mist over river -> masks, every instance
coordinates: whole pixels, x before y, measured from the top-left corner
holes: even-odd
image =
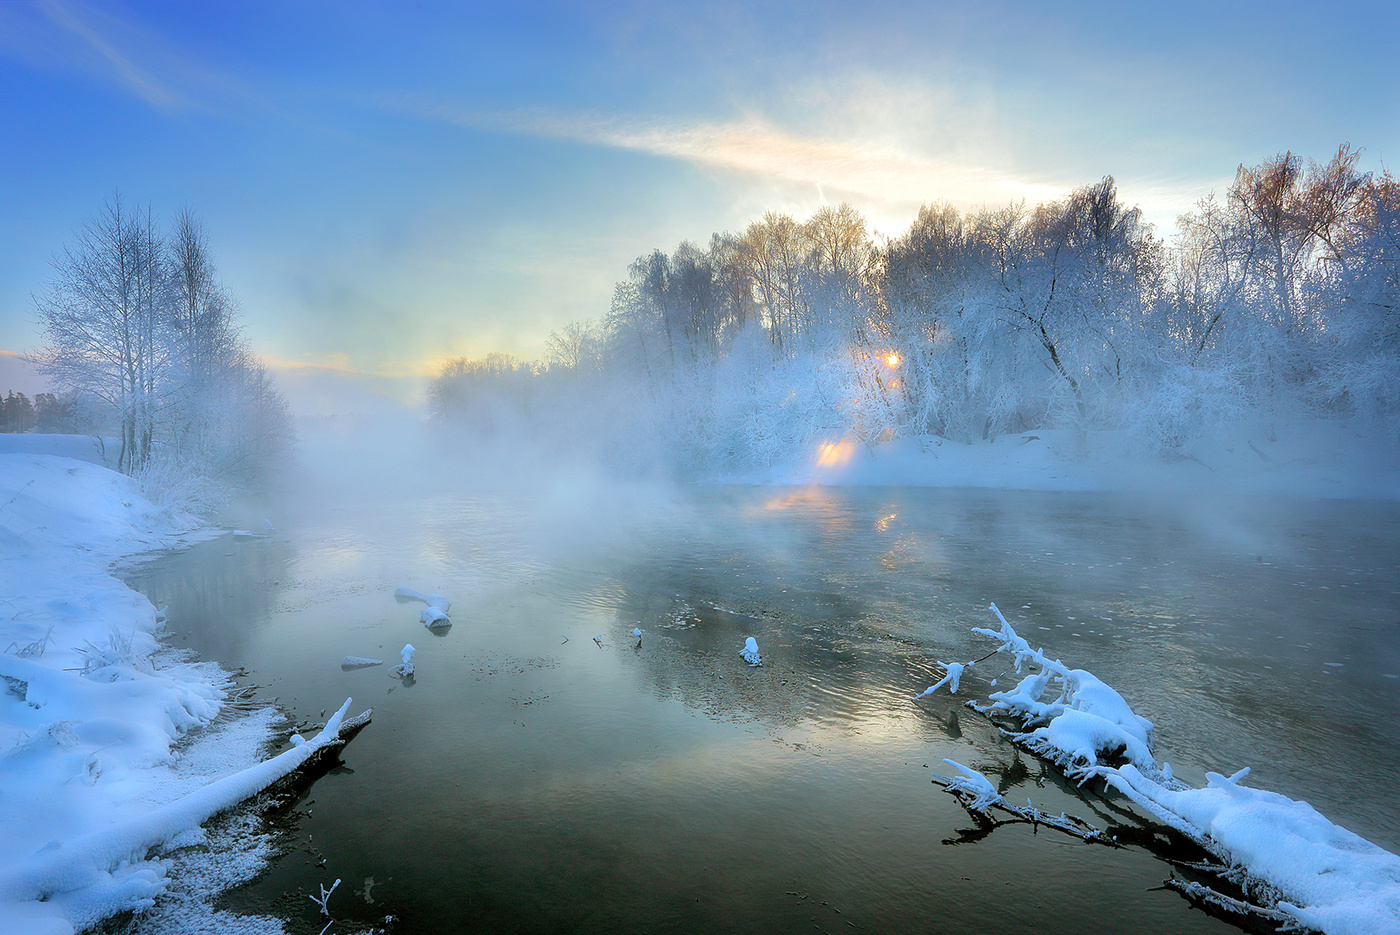
[[[329,907],[345,928],[397,916],[394,932],[449,932],[1238,931],[1159,887],[1172,868],[1139,848],[1104,848],[1023,824],[960,837],[973,821],[928,778],[947,756],[1002,780],[1009,800],[1078,815],[1101,827],[1131,824],[1127,808],[1067,786],[961,702],[1013,684],[1010,663],[1000,655],[967,671],[958,694],[910,700],[944,673],[938,662],[971,661],[997,646],[969,628],[994,625],[993,600],[1031,644],[1108,682],[1156,726],[1156,755],[1188,783],[1251,766],[1248,783],[1308,801],[1330,819],[1393,851],[1400,847],[1400,806],[1391,788],[1400,758],[1400,505],[1318,500],[1281,512],[1261,502],[1134,502],[1105,495],[898,488],[648,488],[461,495],[438,486],[365,498],[308,498],[287,512],[270,538],[222,538],[138,568],[131,585],[167,608],[172,642],[222,663],[307,724],[353,695],[352,712],[373,705],[374,721],[344,752],[345,768],[322,778],[296,810],[291,851],[226,904],[287,915],[294,931],[319,932],[325,921],[304,894],[342,878]],[[453,627],[436,635],[418,623],[419,604],[395,601],[398,584],[451,598]],[[413,682],[388,677],[405,642],[417,647]],[[737,653],[754,636],[765,664],[751,669]],[[346,654],[383,659],[385,665],[343,672]]]

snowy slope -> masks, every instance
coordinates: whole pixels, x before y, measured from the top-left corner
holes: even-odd
[[[67,933],[116,911],[143,905],[164,888],[163,866],[139,863],[145,848],[132,851],[132,865],[74,847],[87,836],[125,827],[216,777],[248,766],[268,737],[266,718],[259,729],[231,732],[195,773],[177,757],[176,742],[220,713],[227,678],[213,664],[182,662],[159,650],[157,609],[110,574],[113,563],[147,551],[165,549],[204,535],[192,517],[159,510],[143,497],[132,480],[91,463],[51,455],[0,454],[0,733],[0,932]],[[36,867],[61,868],[41,883],[43,902],[15,882],[32,878]]]

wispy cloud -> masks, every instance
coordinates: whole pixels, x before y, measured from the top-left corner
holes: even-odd
[[[152,106],[168,112],[191,109],[194,104],[189,98],[139,66],[105,37],[85,18],[79,15],[70,5],[53,0],[48,0],[38,5],[53,23],[76,36],[105,63],[107,71],[129,90]]]
[[[265,95],[245,79],[200,59],[184,43],[134,18],[74,0],[41,0],[31,3],[0,3],[0,54],[50,70],[80,75],[116,87],[167,115],[207,111],[227,116],[244,109],[265,110],[272,106]]]
[[[1067,188],[1044,180],[1023,177],[991,168],[935,158],[896,143],[873,139],[843,139],[799,134],[760,119],[725,122],[648,121],[643,119],[561,114],[543,111],[485,112],[444,104],[401,99],[387,103],[395,110],[472,128],[575,141],[666,156],[708,168],[784,183],[808,185],[822,191],[874,198],[887,203],[914,205],[944,199],[965,205],[1002,204],[1023,199],[1033,203],[1062,196]]]

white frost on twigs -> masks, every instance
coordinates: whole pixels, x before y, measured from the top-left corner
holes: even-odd
[[[1001,712],[1017,718],[1028,731],[1011,736],[1019,743],[1065,767],[1068,774],[1083,779],[1100,778],[1157,819],[1195,841],[1222,862],[1238,869],[1247,891],[1302,926],[1333,935],[1369,935],[1381,932],[1400,933],[1400,858],[1333,823],[1307,804],[1276,793],[1242,786],[1248,767],[1228,776],[1208,772],[1206,788],[1192,789],[1173,777],[1169,767],[1157,765],[1150,751],[1152,722],[1135,714],[1120,694],[1086,670],[1071,668],[1027,646],[993,604],[1001,630],[974,630],[1001,641],[1000,651],[1012,651],[1018,667],[1025,661],[1039,666],[1010,691],[992,693],[980,712]],[[951,780],[970,792],[981,787],[963,771],[966,782]],[[1103,760],[1127,760],[1116,767]]]
[[[327,905],[329,898],[342,881],[338,877],[328,889],[324,884],[318,884],[320,889],[320,893],[319,897],[308,894],[308,898],[318,905],[323,916],[330,917]]]
[[[1282,897],[1275,906],[1304,926],[1335,935],[1365,935],[1382,932],[1400,932],[1400,858],[1328,820],[1308,804],[1270,791],[1241,786],[1246,769],[1227,777],[1208,771],[1206,788],[1171,788],[1127,764],[1115,770],[1099,771],[1107,782],[1145,810],[1203,844],[1210,851],[1270,885]]]
[[[958,770],[963,775],[952,777],[945,777],[935,773],[934,776],[942,782],[948,791],[961,794],[968,808],[979,811],[983,811],[1002,802],[1002,797],[984,774],[946,758],[942,761]]]
[[[401,657],[402,661],[400,665],[393,667],[390,671],[390,675],[396,675],[402,678],[407,678],[413,675],[415,670],[412,660],[415,649],[411,644],[406,644],[401,651]]]
[[[351,655],[347,655],[342,660],[340,665],[344,669],[350,669],[382,665],[384,660],[363,657]]]
[[[969,667],[974,663],[965,664],[957,663],[945,663],[939,660],[938,665],[943,666],[946,671],[945,677],[916,696],[915,700],[931,695],[939,688],[947,683],[950,693],[956,694],[958,690],[961,676],[965,669]]]
[[[1030,730],[1014,737],[1036,752],[1072,770],[1101,765],[1106,758],[1121,757],[1150,772],[1158,771],[1151,752],[1153,722],[1134,713],[1119,693],[1086,670],[1071,668],[1037,650],[1032,650],[992,604],[991,608],[1002,624],[999,632],[976,627],[973,631],[1003,641],[998,651],[1012,651],[1019,672],[1024,661],[1039,666],[1041,671],[1028,674],[1011,690],[994,692],[988,697],[991,703],[977,710],[1004,712],[1017,718]]]
[[[761,666],[762,662],[757,643],[754,637],[748,637],[744,647],[739,653],[744,660],[751,666]]]

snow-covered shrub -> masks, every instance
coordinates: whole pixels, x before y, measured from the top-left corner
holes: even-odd
[[[1155,387],[1143,396],[1129,422],[1132,434],[1141,440],[1145,447],[1165,458],[1179,457],[1188,446],[1210,430],[1223,426],[1241,417],[1247,409],[1246,390],[1231,372],[1185,365],[1175,365],[1165,369]]]
[[[211,516],[228,503],[231,493],[229,486],[208,476],[197,465],[169,456],[154,456],[133,475],[142,491],[153,504],[172,513],[187,513],[198,516]]]

